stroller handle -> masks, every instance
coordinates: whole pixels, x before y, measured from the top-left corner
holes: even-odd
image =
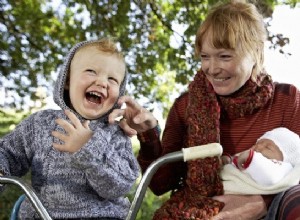
[[[169,163],[179,161],[186,161],[190,160],[203,158],[217,156],[221,156],[223,152],[222,146],[218,143],[209,143],[211,144],[202,145],[188,148],[184,148],[180,151],[169,153],[159,158],[152,162],[143,175],[136,191],[135,196],[133,200],[126,220],[135,220],[136,217],[139,210],[145,194],[149,184],[153,176],[160,166]]]
[[[184,148],[180,151],[173,152],[165,155],[152,162],[143,175],[137,189],[128,214],[125,220],[135,220],[137,214],[140,207],[149,184],[153,176],[160,166],[169,163],[179,161],[185,161],[202,158],[208,157],[219,156],[222,154],[222,146],[217,143],[211,143],[211,144],[196,146],[197,147]],[[9,176],[11,177],[0,176],[0,184],[13,184],[19,186],[23,190],[37,212],[42,219],[47,220],[52,220],[52,219],[31,186],[26,183],[23,179],[17,177]]]

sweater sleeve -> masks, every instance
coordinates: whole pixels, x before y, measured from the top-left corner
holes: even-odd
[[[100,128],[95,131],[91,139],[81,149],[72,156],[71,160],[74,167],[83,170],[90,185],[101,197],[111,199],[123,196],[128,193],[135,182],[139,174],[139,167],[132,150],[131,140],[123,134],[117,125],[114,131],[106,131]]]
[[[34,120],[35,118],[33,114],[30,117],[24,120],[19,124],[17,125],[15,129],[0,139],[0,172],[4,174],[4,175],[19,176],[26,174],[29,169],[31,164],[31,160],[33,156],[32,145],[34,144],[35,130]]]
[[[34,116],[30,116],[30,117],[24,120],[19,124],[17,125],[15,129],[0,139],[0,173],[6,176],[16,176],[20,177],[26,174],[29,170],[31,163],[31,159],[33,155],[31,148],[35,136],[34,131],[35,133],[34,124]],[[4,188],[0,186],[0,192]]]
[[[141,149],[138,156],[138,160],[143,171],[156,159],[160,157],[169,153],[181,150],[184,146],[184,142],[186,135],[186,129],[184,117],[185,111],[187,104],[187,94],[184,94],[177,99],[176,99],[170,111],[166,122],[166,126],[163,133],[162,141],[159,140],[159,136],[153,134],[154,130],[148,131],[148,135],[152,135],[152,138],[143,138],[139,135],[138,137],[141,143]],[[186,172],[186,164],[183,162],[173,162],[175,163],[163,165],[155,174],[152,179],[149,186],[155,195],[160,195],[172,190],[179,188]],[[146,134],[142,134],[145,136]]]

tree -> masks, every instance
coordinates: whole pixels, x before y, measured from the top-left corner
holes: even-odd
[[[159,102],[164,109],[168,109],[171,103],[171,94],[183,90],[199,66],[199,62],[193,55],[194,36],[198,27],[205,16],[209,7],[219,1],[215,0],[129,0],[103,1],[71,0],[52,1],[38,0],[3,0],[0,4],[0,35],[1,39],[0,64],[0,86],[5,88],[6,98],[1,107],[9,106],[20,109],[28,104],[28,99],[35,101],[42,98],[37,95],[38,88],[45,87],[50,95],[54,76],[63,61],[63,57],[76,42],[88,39],[93,39],[104,36],[113,36],[119,41],[126,58],[130,79],[129,94],[143,100],[147,100],[148,104]],[[263,12],[266,17],[271,17],[274,6],[278,4],[277,0],[263,0],[258,2],[258,6]],[[288,39],[281,35],[269,35],[274,46],[288,44]],[[297,0],[292,0],[286,3],[295,6]]]

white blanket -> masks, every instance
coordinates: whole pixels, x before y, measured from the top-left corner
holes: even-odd
[[[275,194],[286,190],[295,185],[299,184],[300,178],[300,164],[296,165],[284,178],[275,184],[270,186],[263,186],[256,183],[251,177],[237,169],[234,165],[230,164],[226,164],[222,169],[220,175],[223,181],[224,191],[225,194],[257,194],[261,195],[266,194]],[[276,170],[273,171],[276,172]]]

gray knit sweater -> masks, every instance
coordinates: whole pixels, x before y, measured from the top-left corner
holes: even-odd
[[[139,167],[132,150],[131,141],[121,130],[118,125],[108,125],[107,120],[107,114],[99,119],[91,121],[90,127],[93,132],[92,138],[76,153],[60,152],[52,147],[52,143],[57,140],[50,133],[55,130],[63,131],[61,127],[55,123],[55,119],[60,118],[68,120],[62,110],[43,110],[30,116],[19,124],[15,130],[0,139],[0,172],[8,176],[22,176],[32,169],[32,185],[52,218],[76,218],[107,217],[124,219],[128,212],[130,204],[125,194],[129,192],[139,174]],[[63,109],[69,109],[67,102],[64,98],[64,86],[70,62],[78,48],[90,42],[81,42],[73,47],[67,57],[58,77],[54,92],[54,101]],[[38,216],[31,206],[30,202],[26,199],[22,204],[19,214],[22,219],[31,219]],[[120,87],[120,95],[124,95],[126,78]],[[83,120],[77,113],[78,119]]]

